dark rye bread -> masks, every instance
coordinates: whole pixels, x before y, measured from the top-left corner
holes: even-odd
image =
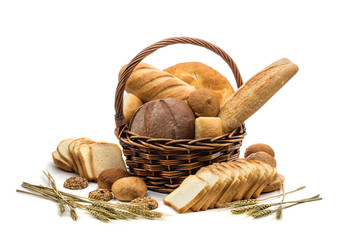
[[[139,135],[154,138],[179,139],[193,139],[194,137],[195,125],[194,127],[195,117],[192,111],[184,101],[176,98],[167,98],[163,99],[155,100],[144,104],[135,112],[130,122],[130,131],[131,131]]]

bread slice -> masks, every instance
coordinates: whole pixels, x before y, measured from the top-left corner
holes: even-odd
[[[210,190],[210,186],[206,181],[195,175],[189,175],[180,185],[180,186],[173,191],[163,199],[164,203],[171,206],[180,213],[184,213],[200,199]]]
[[[220,177],[207,168],[205,167],[203,167],[197,171],[195,175],[209,183],[210,189],[201,199],[194,204],[191,208],[193,211],[197,211],[201,210],[205,203],[214,195],[216,190],[217,190],[219,185],[221,181]]]
[[[262,164],[262,161],[256,160],[251,160],[252,165],[253,164],[257,164],[258,167],[264,175],[263,181],[253,193],[251,198],[257,198],[265,187],[269,184],[272,178],[272,171],[268,166],[268,168]]]
[[[229,162],[228,164],[232,167],[238,169],[240,172],[240,176],[244,178],[243,179],[241,182],[242,183],[237,189],[235,192],[237,193],[233,196],[231,201],[240,200],[241,200],[246,192],[249,188],[250,182],[252,182],[253,178],[253,173],[247,168],[242,168],[244,167],[240,165],[235,163],[235,161],[233,162]]]
[[[75,139],[71,138],[67,138],[69,139],[62,140],[58,145],[57,150],[63,160],[73,167],[73,169],[77,174],[78,172],[77,167],[73,159],[73,157],[69,150],[69,144]]]
[[[89,149],[90,143],[82,143],[84,144],[80,144],[78,150],[77,148],[78,153],[79,154],[77,154],[82,166],[85,177],[89,180],[97,180],[96,176],[93,175],[93,173],[91,165],[91,160],[90,147]]]
[[[72,150],[72,154],[77,165],[78,171],[80,176],[82,177],[86,177],[86,175],[85,173],[80,159],[78,153],[81,144],[89,143],[88,144],[94,143],[94,141],[88,138],[79,138],[81,139],[77,139],[73,145]]]
[[[264,193],[273,191],[277,190],[281,187],[284,182],[285,178],[284,176],[280,174],[276,174],[276,176],[274,180],[268,185],[264,188],[262,192]]]
[[[52,154],[53,161],[56,166],[64,170],[69,172],[73,172],[74,171],[71,165],[63,159],[60,155],[58,151],[54,151]]]
[[[228,164],[226,163],[217,163],[215,165],[226,173],[231,179],[231,181],[228,187],[224,192],[219,199],[216,204],[216,206],[224,203],[230,201],[231,198],[236,194],[236,190],[237,190],[239,186],[241,186],[244,181],[243,178],[244,178],[240,173],[240,171],[232,167]]]
[[[236,182],[232,183],[228,192],[225,199],[225,203],[226,201],[227,203],[233,201],[238,192],[242,190],[246,183],[247,179],[247,175],[242,173],[239,168],[235,167],[233,164],[229,163],[223,163],[224,166],[227,167],[233,172],[235,180],[238,179],[238,183],[236,185]]]
[[[257,162],[248,161],[250,160],[241,159],[236,161],[242,161],[247,164],[248,164],[253,167],[254,171],[257,173],[258,177],[251,187],[250,188],[245,194],[243,198],[246,199],[250,199],[256,191],[265,181],[268,177],[268,172],[266,168],[260,164],[255,163]]]
[[[253,195],[253,198],[258,198],[259,196],[268,185],[272,182],[273,182],[277,174],[276,168],[275,168],[269,164],[258,160],[252,160],[250,161],[255,161],[259,164],[266,168],[268,174],[265,182],[257,189]]]
[[[94,143],[90,145],[91,163],[91,164],[93,175],[97,178],[102,171],[111,168],[120,168],[124,170],[127,170],[123,159],[121,150],[117,144],[104,142],[97,142],[99,143]]]
[[[229,186],[231,182],[232,178],[225,173],[225,172],[218,168],[217,167],[216,165],[210,165],[206,167],[211,170],[211,171],[215,173],[220,177],[221,181],[219,187],[214,195],[210,200],[207,207],[210,208],[214,208],[217,202],[220,198],[224,192]]]
[[[75,150],[75,146],[78,142],[86,140],[90,140],[92,139],[84,138],[80,138],[72,140],[68,146],[68,151],[69,149],[70,155],[71,155],[74,162],[77,170],[76,173],[80,174],[79,175],[79,176],[84,177],[84,173],[83,172],[82,167],[78,158],[77,154]]]

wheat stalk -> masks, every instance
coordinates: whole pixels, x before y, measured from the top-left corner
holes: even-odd
[[[31,192],[21,190],[17,189],[16,191],[18,192],[27,194],[54,201],[58,203],[60,215],[64,213],[66,209],[65,208],[66,204],[68,206],[70,211],[70,215],[72,219],[77,220],[77,215],[75,209],[78,208],[83,209],[99,220],[106,222],[108,222],[112,219],[134,219],[138,217],[142,217],[152,219],[158,219],[162,217],[163,213],[155,211],[147,210],[142,207],[123,203],[113,203],[94,200],[64,192],[58,190],[55,181],[49,172],[48,173],[44,172],[44,173],[50,182],[51,188],[40,185],[36,185],[24,182],[22,183],[22,187],[27,189],[31,191]]]
[[[220,208],[231,207],[240,207],[244,206],[253,205],[258,203],[262,201],[264,201],[274,198],[276,198],[284,195],[282,194],[278,194],[280,195],[276,195],[265,198],[259,199],[246,199],[229,202],[221,204],[217,204],[216,207]],[[296,192],[305,188],[305,185],[294,190],[285,193],[286,195],[292,193]]]

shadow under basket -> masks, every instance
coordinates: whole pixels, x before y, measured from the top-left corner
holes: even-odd
[[[134,58],[130,62],[119,78],[115,99],[115,104],[116,116],[115,114],[116,128],[115,133],[123,150],[129,170],[132,174],[142,178],[146,183],[149,190],[164,193],[169,193],[179,186],[184,179],[191,174],[195,174],[200,168],[217,162],[234,161],[239,157],[240,149],[242,141],[246,134],[244,125],[230,133],[213,138],[195,139],[181,139],[177,140],[157,138],[152,138],[138,135],[130,131],[124,119],[123,110],[123,96],[126,82],[135,67],[147,56],[159,48],[178,43],[190,44],[204,47],[214,52],[223,58],[230,67],[236,80],[238,89],[243,83],[238,68],[231,58],[222,50],[216,46],[210,43],[200,39],[185,37],[179,37],[175,38],[171,38],[160,41],[148,47],[142,51]]]

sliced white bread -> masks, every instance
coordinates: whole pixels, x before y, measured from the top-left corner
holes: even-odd
[[[235,163],[236,162],[228,162],[227,164],[232,167],[235,168],[240,171],[240,177],[243,177],[243,179],[237,189],[233,190],[236,194],[232,196],[231,202],[232,201],[241,200],[245,193],[248,189],[249,188],[249,184],[253,179],[253,174],[249,169],[245,169],[241,166],[240,165]],[[231,200],[229,198],[227,202]]]
[[[88,138],[79,138],[81,139],[77,139],[71,143],[72,147],[70,149],[72,152],[73,157],[76,163],[79,174],[82,177],[86,177],[86,175],[83,168],[81,161],[78,154],[79,148],[81,144],[87,143],[90,144],[95,142]]]
[[[251,161],[244,159],[238,159],[237,162],[242,163],[250,167],[255,175],[256,176],[255,179],[250,187],[245,194],[244,193],[243,199],[250,199],[255,191],[256,191],[263,182],[265,180],[266,176],[264,176],[265,171],[266,173],[265,169],[261,169],[255,164],[251,163]]]
[[[250,198],[255,198],[257,192],[261,192],[263,189],[268,183],[268,182],[271,178],[271,176],[267,168],[263,166],[260,162],[256,160],[257,161],[250,161],[250,163],[256,165],[258,168],[260,172],[259,177],[256,182],[257,183],[256,185],[254,184],[253,188],[249,191],[247,197]]]
[[[276,168],[275,168],[269,164],[262,161],[256,160],[252,160],[250,161],[255,161],[259,164],[266,168],[268,173],[266,181],[259,188],[253,195],[253,198],[258,198],[263,191],[266,186],[267,186],[275,179],[277,171],[276,172]]]
[[[217,202],[220,198],[224,192],[229,186],[231,182],[231,177],[228,176],[225,172],[218,168],[214,165],[210,165],[206,167],[215,173],[220,177],[221,181],[220,186],[219,184],[219,189],[215,192],[217,192],[211,199],[208,208],[214,208]]]
[[[239,172],[235,174],[234,175],[233,170],[228,167],[228,165],[225,165],[221,163],[214,163],[213,166],[214,166],[221,171],[222,171],[228,176],[229,180],[229,181],[225,187],[225,188],[221,194],[216,201],[215,206],[226,201],[227,197],[230,193],[230,191],[236,187],[239,183],[240,181],[238,178]]]
[[[89,180],[97,180],[96,176],[93,175],[93,173],[91,164],[91,160],[90,147],[89,149],[90,143],[83,143],[82,145],[81,143],[78,149],[78,157],[80,161],[83,168],[83,173],[84,171],[85,177]]]
[[[69,139],[62,140],[58,145],[57,150],[61,157],[66,162],[73,167],[73,169],[77,174],[78,172],[77,167],[75,161],[74,163],[73,157],[69,150],[69,144],[75,139],[71,138],[67,138]]]
[[[123,159],[121,150],[117,144],[110,143],[104,142],[98,142],[90,145],[91,163],[91,164],[93,175],[97,178],[102,171],[111,168],[119,168],[125,170],[127,170]]]
[[[249,176],[247,180],[247,188],[242,197],[240,198],[243,199],[244,199],[246,194],[251,188],[255,182],[256,182],[258,178],[259,172],[258,168],[253,165],[248,163],[245,159],[238,159],[233,163],[235,164],[242,167],[243,169],[249,173]],[[244,160],[246,161],[243,161]]]
[[[210,198],[214,194],[218,187],[221,181],[220,177],[207,168],[205,167],[203,167],[197,171],[195,175],[206,181],[209,185],[210,186],[210,190],[198,201],[190,208],[194,211],[198,211],[201,210],[203,206]]]
[[[173,208],[180,213],[184,213],[185,212],[200,199],[210,190],[209,184],[206,181],[195,175],[189,175],[180,185],[180,186],[173,191],[164,198],[163,201],[165,204],[169,205]]]
[[[73,172],[74,171],[71,165],[63,159],[60,155],[58,151],[54,151],[52,154],[53,161],[56,166],[64,170],[69,172]]]
[[[210,165],[206,167],[208,168],[207,169],[211,171],[212,173],[217,175],[219,179],[217,188],[216,189],[214,193],[210,194],[209,198],[202,207],[201,210],[207,210],[214,201],[215,199],[220,193],[224,188],[226,184],[224,181],[225,180],[227,176],[216,168],[215,166]]]
[[[276,176],[274,180],[268,185],[264,188],[262,192],[264,193],[269,192],[271,192],[277,190],[281,187],[284,182],[285,178],[284,176],[280,174],[276,174]]]
[[[216,165],[220,168],[225,172],[233,179],[229,186],[224,193],[220,198],[217,203],[216,205],[222,204],[229,201],[236,193],[237,189],[241,187],[244,181],[244,176],[242,176],[239,170],[233,167],[226,163],[221,163],[220,165]]]

